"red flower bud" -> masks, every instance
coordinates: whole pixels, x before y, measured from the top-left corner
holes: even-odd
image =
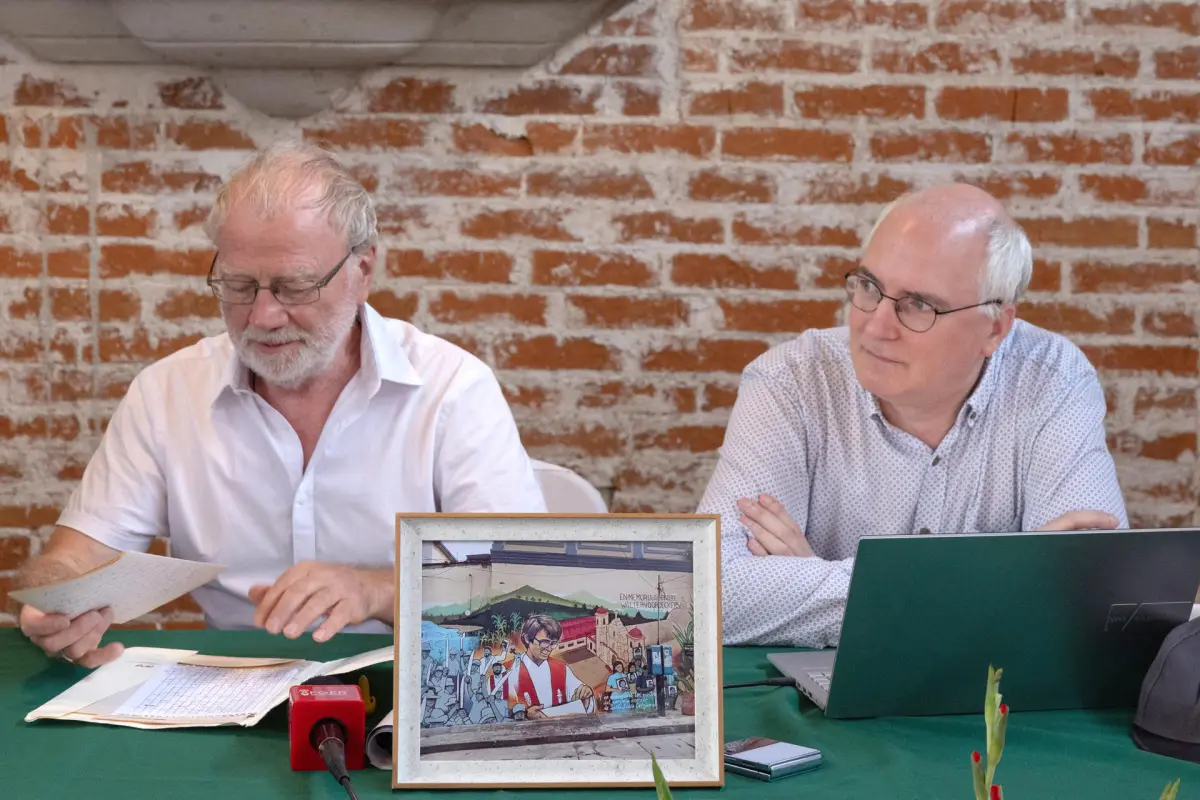
[[[1008,708],[1007,704],[1001,704],[999,708],[1000,715],[1008,715]]]
[[[972,752],[972,758],[974,763],[979,763],[981,760],[981,756],[978,750]]]
[[[997,785],[992,785],[990,791],[990,800],[1002,800],[1002,797],[1000,787]]]

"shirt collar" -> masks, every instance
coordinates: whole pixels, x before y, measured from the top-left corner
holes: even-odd
[[[359,305],[358,318],[362,322],[360,346],[362,376],[372,396],[384,381],[411,386],[421,386],[424,382],[401,346],[395,344],[388,346],[387,333],[384,318],[367,303]],[[214,405],[225,393],[239,394],[252,392],[249,369],[241,360],[230,341],[230,353],[212,401]]]

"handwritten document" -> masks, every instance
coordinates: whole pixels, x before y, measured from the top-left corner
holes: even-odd
[[[252,717],[270,708],[279,694],[287,692],[301,669],[284,667],[228,669],[217,667],[176,664],[163,664],[156,668],[154,674],[115,712],[115,716],[144,717],[162,719],[212,717]]]
[[[210,564],[129,551],[87,573],[66,581],[11,592],[10,597],[48,613],[58,613],[73,617],[92,609],[111,607],[114,613],[114,623],[123,623],[141,616],[210,581],[225,569],[223,565]]]

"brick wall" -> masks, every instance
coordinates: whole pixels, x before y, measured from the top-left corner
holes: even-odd
[[[384,242],[376,307],[459,342],[497,368],[532,454],[575,468],[612,495],[616,510],[691,511],[710,472],[742,366],[771,344],[844,318],[838,283],[881,204],[903,190],[953,178],[976,182],[1009,203],[1038,246],[1033,292],[1021,316],[1071,336],[1101,368],[1109,399],[1111,441],[1135,524],[1189,523],[1195,510],[1197,221],[1200,216],[1200,6],[1184,2],[755,0],[639,1],[527,74],[390,71],[374,74],[328,113],[300,123],[267,119],[239,107],[201,75],[175,68],[79,68],[32,64],[15,52],[0,70],[0,435],[0,587],[52,524],[129,380],[145,363],[222,327],[201,280],[211,254],[198,227],[216,186],[248,148],[290,133],[326,141],[345,153],[377,198]],[[195,620],[186,604],[147,624]]]

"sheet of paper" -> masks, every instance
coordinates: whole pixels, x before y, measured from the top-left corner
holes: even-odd
[[[394,647],[390,645],[357,655],[333,661],[323,663],[317,674],[324,676],[332,676],[363,669],[369,666],[394,660]]]
[[[112,607],[115,623],[123,623],[141,616],[210,581],[226,568],[222,565],[210,564],[129,551],[124,552],[116,559],[79,577],[58,583],[11,592],[10,597],[43,611],[64,614],[72,617],[92,609]]]
[[[542,710],[547,717],[554,717],[588,713],[582,700],[575,700],[561,705],[550,707],[544,707]]]
[[[266,709],[279,694],[286,693],[301,670],[293,667],[255,668],[230,668],[172,664],[158,666],[154,673],[112,716],[162,719],[220,717],[252,717]]]
[[[26,722],[42,718],[61,718],[67,715],[87,708],[115,695],[135,689],[147,680],[158,667],[194,655],[196,651],[145,647],[127,647],[116,660],[88,673],[84,678],[25,716]]]
[[[388,713],[368,735],[366,743],[366,755],[371,764],[380,769],[388,769],[392,768],[393,740],[393,710]]]

